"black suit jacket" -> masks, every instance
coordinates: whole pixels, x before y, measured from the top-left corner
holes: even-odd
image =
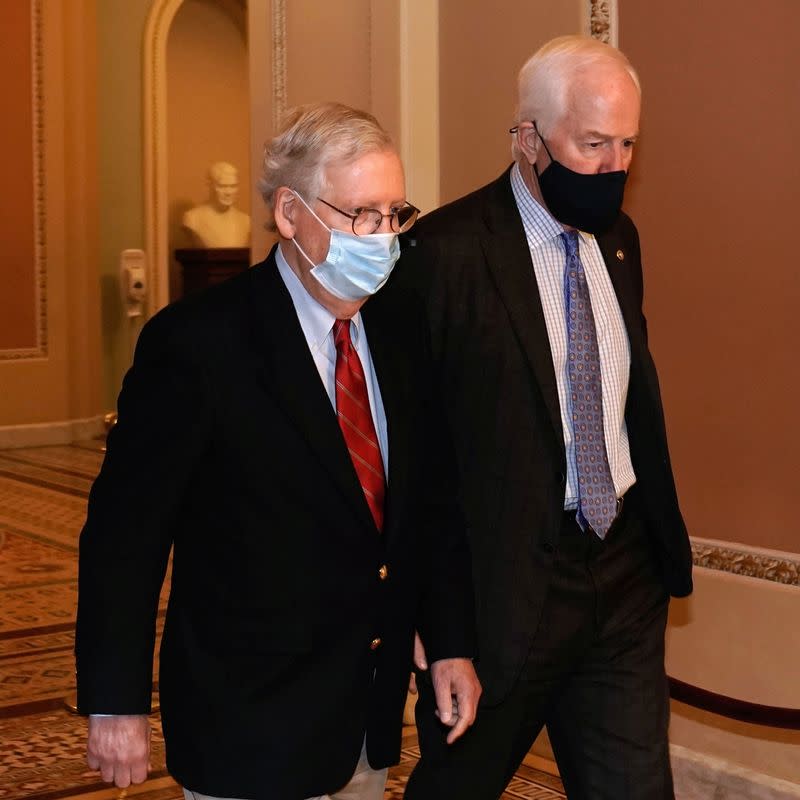
[[[474,613],[464,527],[453,504],[452,470],[431,392],[429,345],[421,304],[402,290],[382,291],[361,309],[388,422],[389,468],[384,531],[377,531],[287,291],[276,268],[273,251],[267,261],[213,290],[165,308],[145,326],[119,399],[119,420],[109,437],[106,459],[91,493],[87,521],[80,540],[80,584],[76,647],[79,705],[81,713],[145,714],[150,708],[153,645],[159,591],[173,546],[173,573],[160,660],[161,707],[169,770],[183,785],[208,795],[247,798],[302,798],[336,790],[352,776],[366,729],[369,761],[376,769],[397,762],[414,627],[419,629],[432,659],[474,654]],[[389,577],[378,576],[385,563]]]
[[[405,249],[393,281],[420,290],[428,306],[434,359],[456,449],[473,560],[479,640],[478,670],[487,704],[502,698],[521,668],[538,625],[561,523],[565,488],[566,460],[556,380],[544,317],[528,246],[507,171],[497,181],[424,217],[412,231],[414,246]],[[656,370],[648,349],[646,324],[642,311],[642,279],[638,235],[630,219],[623,214],[611,231],[597,238],[620,304],[631,347],[631,367],[626,413],[632,460],[652,542],[659,554],[665,587],[677,597],[691,592],[691,553],[687,534],[678,505],[669,458]]]

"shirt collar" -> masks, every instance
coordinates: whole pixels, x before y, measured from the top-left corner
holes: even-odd
[[[522,221],[528,243],[531,250],[536,249],[560,236],[564,231],[564,227],[532,195],[521,174],[518,162],[511,169],[510,178],[512,190]],[[586,240],[592,235],[578,230],[580,238]]]
[[[275,256],[278,270],[290,295],[304,335],[312,352],[321,348],[331,333],[333,325],[336,320],[333,314],[310,295],[298,277],[288,263],[282,251],[283,243],[276,250]],[[361,321],[360,311],[352,317],[351,337],[354,347],[358,346]]]

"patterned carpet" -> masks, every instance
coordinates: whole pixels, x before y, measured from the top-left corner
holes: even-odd
[[[84,518],[87,495],[102,460],[102,442],[92,441],[69,446],[0,451],[0,800],[52,800],[79,797],[83,800],[107,800],[134,796],[139,800],[172,800],[183,795],[165,771],[163,741],[157,714],[153,716],[153,772],[146,784],[123,791],[108,788],[84,763],[85,720],[70,713],[63,702],[74,692],[73,627],[77,595],[77,539]],[[503,800],[555,800],[565,797],[559,780],[551,774],[549,766],[531,755],[523,765],[503,795]],[[390,771],[385,800],[400,800],[407,777],[419,755],[414,728],[405,728],[401,763]]]

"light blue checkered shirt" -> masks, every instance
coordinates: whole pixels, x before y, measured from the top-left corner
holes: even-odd
[[[609,464],[617,496],[621,497],[637,481],[631,462],[627,429],[624,417],[630,369],[630,346],[616,295],[598,245],[593,235],[579,231],[579,253],[587,278],[597,333],[602,378],[604,429]],[[578,508],[578,485],[571,420],[572,413],[567,370],[567,338],[564,290],[565,250],[563,241],[559,238],[564,229],[532,196],[521,175],[516,164],[511,171],[511,185],[526,235],[544,313],[558,390],[567,463],[567,475],[564,508],[569,509]]]

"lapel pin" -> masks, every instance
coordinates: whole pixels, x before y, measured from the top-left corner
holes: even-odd
[[[624,261],[625,256],[623,251],[619,248],[616,252],[616,256],[619,261]]]

